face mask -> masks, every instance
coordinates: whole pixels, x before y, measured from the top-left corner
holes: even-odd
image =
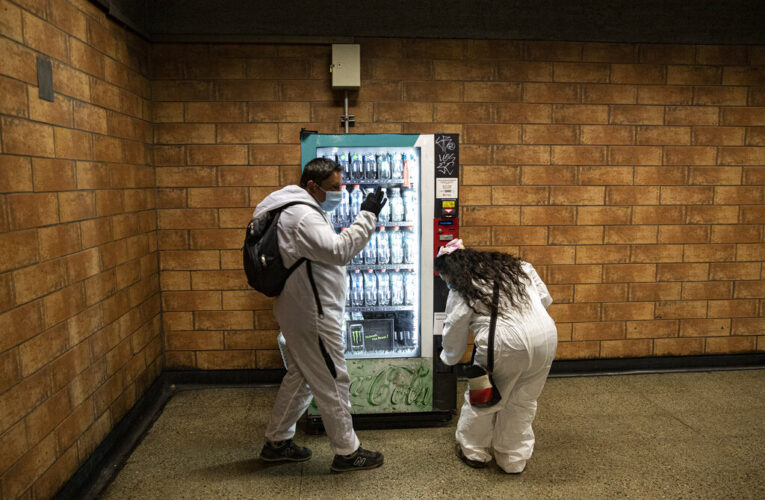
[[[340,203],[342,199],[342,194],[338,191],[324,191],[321,187],[320,189],[326,193],[326,197],[325,201],[320,203],[322,209],[326,212],[330,212],[334,210]]]

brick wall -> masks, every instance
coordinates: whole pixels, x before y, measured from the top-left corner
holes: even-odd
[[[150,46],[108,21],[102,12],[83,0],[0,1],[0,231],[0,498],[49,498],[70,477],[157,376],[162,366],[162,351],[153,167],[151,160],[150,84],[147,76]],[[48,58],[53,65],[54,103],[38,99],[36,56]]]
[[[765,143],[765,51],[763,47],[376,39],[361,40],[362,84],[351,103],[358,133],[457,132],[461,138],[462,235],[468,245],[514,252],[534,264],[549,285],[556,302],[549,310],[558,323],[560,359],[631,357],[765,351],[764,225]],[[331,90],[328,70],[331,52],[328,45],[154,45],[152,82],[158,195],[158,228],[166,360],[169,367],[226,368],[273,368],[282,365],[274,344],[277,329],[268,300],[246,288],[240,269],[241,232],[255,205],[270,192],[299,178],[299,128],[338,134],[343,94]]]
[[[281,367],[270,300],[246,288],[239,253],[242,231],[255,205],[268,193],[299,178],[299,128],[338,133],[343,97],[329,88],[330,47],[322,45],[148,44],[111,23],[86,0],[0,0],[0,228],[4,259],[0,267],[0,497],[49,497],[77,468],[163,368],[219,369]],[[515,252],[536,265],[557,301],[550,309],[559,326],[561,359],[765,351],[763,258],[765,254],[765,51],[764,47],[668,46],[570,43],[362,39],[362,88],[351,100],[357,133],[457,132],[461,137],[462,236],[470,246]],[[37,98],[35,56],[43,54],[53,61],[56,102],[48,103]]]

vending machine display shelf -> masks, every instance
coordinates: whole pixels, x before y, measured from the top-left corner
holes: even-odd
[[[379,221],[375,223],[375,227],[389,227],[412,228],[416,226],[416,222],[410,221],[401,221],[379,222]],[[340,230],[348,227],[348,225],[339,225],[335,223],[333,225],[336,230]]]
[[[393,186],[403,186],[405,181],[402,179],[349,179],[345,178],[344,181],[346,185],[359,185],[363,186],[368,185]],[[405,186],[403,187],[414,187],[414,182],[409,182],[410,186]]]
[[[403,311],[407,311],[414,310],[415,306],[410,304],[408,305],[394,305],[372,306],[347,306],[346,309],[347,311],[356,312],[382,312]]]
[[[357,269],[361,271],[374,270],[383,270],[381,269],[390,270],[408,270],[406,271],[414,270],[416,265],[412,263],[400,263],[398,264],[348,264],[347,266],[348,270],[352,272],[353,270]]]

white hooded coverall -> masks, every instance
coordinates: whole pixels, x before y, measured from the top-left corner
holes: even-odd
[[[488,408],[475,408],[470,405],[467,390],[457,427],[456,438],[466,458],[483,462],[491,461],[490,449],[494,448],[494,456],[499,466],[508,473],[522,472],[532,454],[535,442],[532,427],[538,399],[548,375],[557,345],[556,325],[545,309],[553,302],[549,292],[531,264],[524,262],[521,266],[531,281],[525,283],[530,304],[521,310],[511,308],[509,301],[500,293],[499,311],[495,332],[493,379],[503,399],[496,405]],[[453,365],[459,362],[466,348],[469,328],[474,332],[476,349],[475,360],[486,367],[490,313],[482,303],[476,307],[481,313],[476,313],[461,294],[452,290],[447,297],[446,311],[447,315],[443,335],[443,350],[440,357],[445,364]],[[493,284],[485,290],[492,294]]]
[[[281,441],[294,437],[297,421],[307,408],[314,396],[334,454],[352,454],[360,445],[352,424],[349,396],[350,381],[343,352],[342,327],[346,299],[345,282],[345,264],[365,247],[375,229],[376,215],[363,210],[350,227],[338,234],[321,210],[318,202],[303,188],[293,185],[270,194],[255,209],[254,216],[294,201],[306,202],[318,208],[297,204],[282,210],[277,229],[280,253],[284,264],[288,268],[302,256],[311,261],[312,270],[323,312],[323,319],[319,314],[307,271],[307,262],[300,265],[289,277],[281,294],[274,302],[274,313],[289,348],[284,350],[288,369],[278,391],[265,436],[270,441]]]

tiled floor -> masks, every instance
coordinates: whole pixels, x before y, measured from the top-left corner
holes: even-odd
[[[357,431],[365,447],[384,451],[386,463],[379,469],[341,474],[329,474],[331,455],[326,437],[298,433],[296,441],[311,448],[314,454],[309,462],[267,466],[258,460],[264,429],[277,388],[227,388],[184,390],[175,395],[113,482],[102,495],[103,499],[221,499],[243,498],[292,499],[507,498],[765,498],[765,369],[721,372],[549,379],[540,401],[535,427],[537,448],[525,472],[518,476],[504,475],[495,465],[483,470],[470,469],[454,456],[455,418],[449,426],[441,428]]]

